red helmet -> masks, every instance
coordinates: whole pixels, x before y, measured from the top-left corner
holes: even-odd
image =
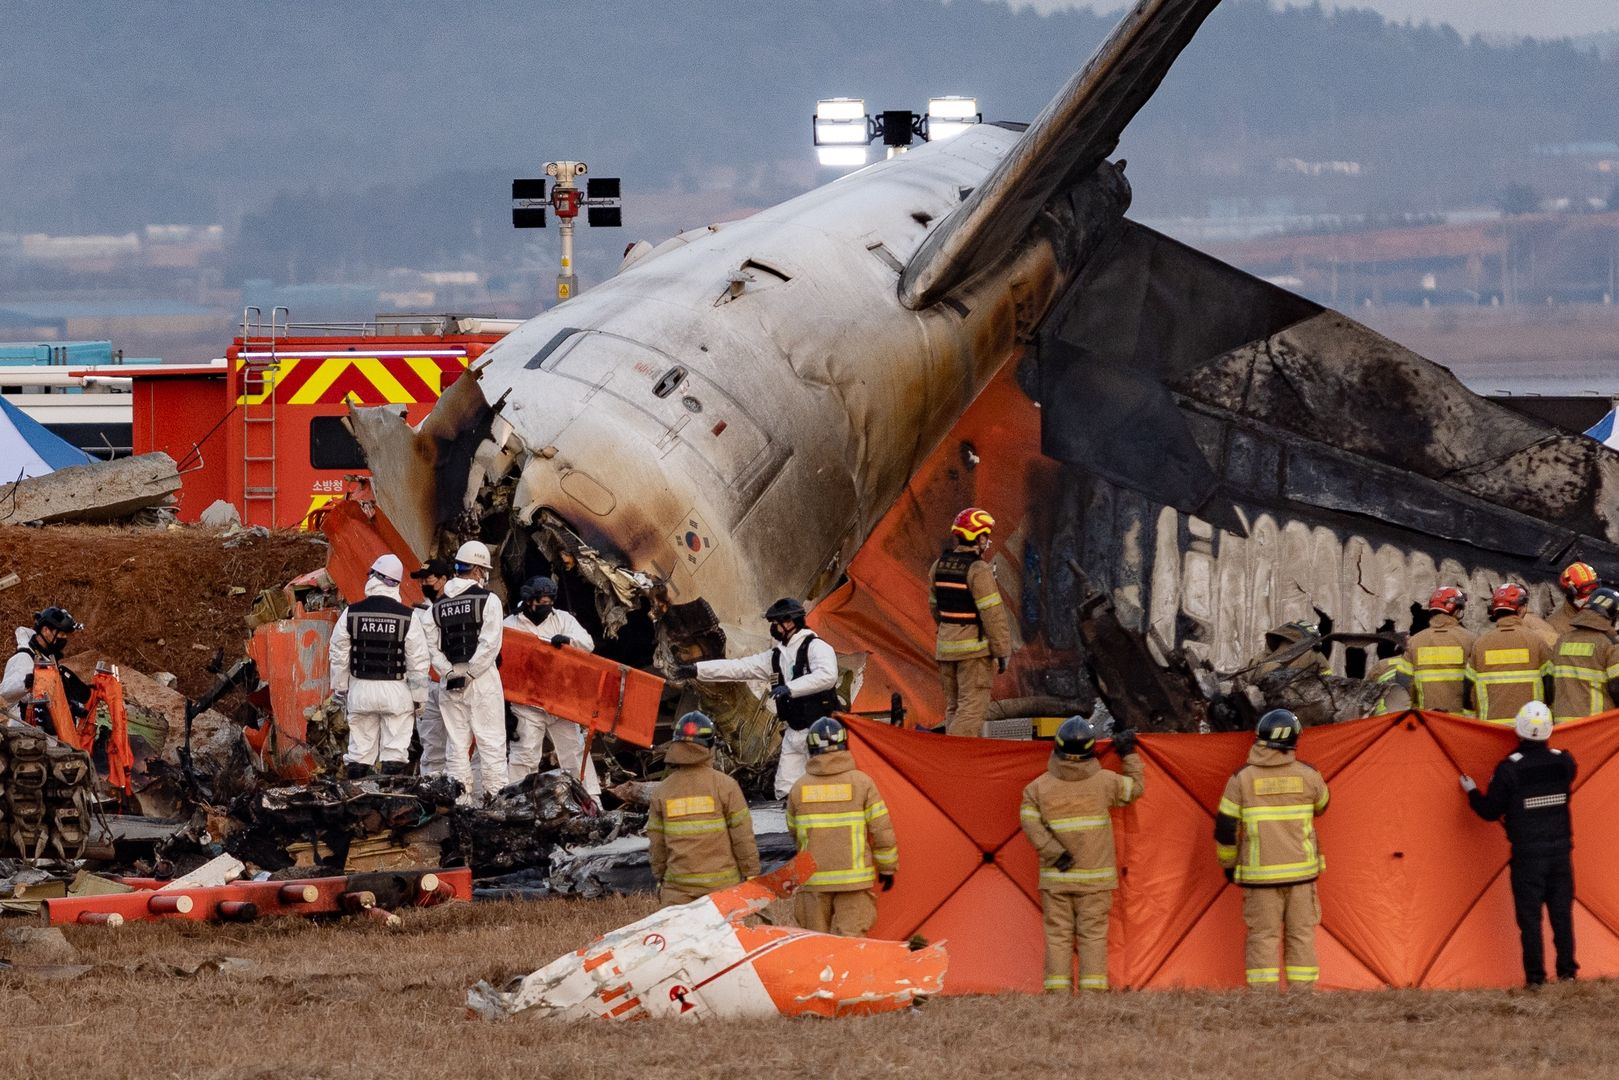
[[[1464,607],[1467,601],[1467,596],[1462,589],[1452,586],[1437,587],[1431,594],[1426,607],[1429,611],[1440,612],[1454,616]]]
[[[1520,584],[1510,582],[1498,586],[1491,595],[1490,610],[1492,614],[1497,612],[1516,613],[1524,609],[1529,598],[1526,588]]]
[[[960,512],[955,518],[951,530],[953,534],[968,542],[975,541],[991,532],[995,524],[993,517],[985,510],[974,507],[970,507]]]
[[[1559,578],[1560,587],[1576,602],[1582,601],[1600,586],[1600,581],[1594,568],[1585,562],[1575,562],[1565,568]]]

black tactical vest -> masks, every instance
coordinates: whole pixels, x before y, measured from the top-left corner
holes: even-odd
[[[412,619],[410,607],[385,596],[371,596],[349,606],[346,613],[346,625],[351,644],[349,667],[351,677],[358,679],[396,681],[403,679],[406,673],[405,641]]]
[[[818,718],[830,715],[841,707],[834,690],[828,689],[809,696],[789,698],[777,704],[778,715],[791,731],[806,731]],[[817,637],[812,633],[803,640],[796,654],[791,671],[791,679],[799,678],[810,672],[809,646]],[[771,686],[783,685],[785,681],[781,668],[781,652],[772,648],[771,657],[773,673]]]
[[[476,651],[482,629],[484,611],[489,592],[481,586],[473,585],[455,597],[443,596],[433,603],[433,617],[441,633],[443,655],[453,664],[468,663]]]
[[[1553,751],[1542,743],[1524,744],[1503,763],[1502,776],[1510,783],[1511,799],[1505,810],[1505,827],[1514,851],[1567,852],[1572,846],[1569,800],[1575,770],[1572,757],[1565,752]]]
[[[968,574],[973,564],[980,560],[977,552],[952,550],[942,555],[936,565],[933,580],[933,591],[939,619],[942,623],[965,624],[981,624],[980,614],[968,582]]]

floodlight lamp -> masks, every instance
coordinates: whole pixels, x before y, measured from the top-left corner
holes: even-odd
[[[824,167],[841,168],[859,167],[866,164],[869,150],[865,144],[861,145],[822,145],[816,147],[819,164]]]
[[[813,123],[814,143],[817,147],[830,145],[845,146],[867,144],[871,138],[863,99],[836,98],[818,101]]]
[[[951,138],[963,133],[973,124],[982,121],[975,97],[947,96],[929,99],[927,119],[927,137],[929,141],[940,141]]]

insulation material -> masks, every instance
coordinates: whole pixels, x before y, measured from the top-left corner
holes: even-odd
[[[1322,987],[1338,989],[1511,987],[1523,983],[1507,873],[1508,846],[1503,829],[1474,815],[1456,781],[1463,771],[1484,784],[1516,743],[1512,731],[1438,713],[1406,712],[1304,731],[1298,756],[1318,768],[1331,786],[1332,803],[1317,825],[1327,868],[1318,885],[1324,920],[1317,932]],[[1050,745],[939,737],[855,719],[848,724],[856,764],[877,781],[907,857],[893,891],[881,894],[874,936],[899,940],[914,934],[951,941],[950,993],[1041,990],[1043,954],[1037,859],[1018,824],[1021,789],[1046,767]],[[1116,989],[1233,988],[1244,985],[1241,889],[1226,883],[1214,855],[1213,815],[1227,778],[1246,760],[1251,734],[1145,735],[1138,744],[1146,766],[1146,794],[1113,817],[1122,878],[1111,917],[1109,977]],[[1618,711],[1557,727],[1552,744],[1573,754],[1580,771],[1572,800],[1578,953],[1583,978],[1619,976],[1619,877],[1605,844],[1613,800],[1619,796],[1619,715]],[[1118,758],[1107,748],[1102,766],[1118,769]]]
[[[468,992],[468,1008],[487,1019],[505,1019],[526,1011],[553,1020],[678,1018],[688,1020],[785,1016],[838,1017],[896,1011],[943,991],[948,958],[943,943],[914,950],[899,942],[844,938],[789,927],[745,925],[744,920],[795,891],[814,869],[813,859],[803,853],[777,870],[687,904],[662,909],[499,989],[482,981]]]

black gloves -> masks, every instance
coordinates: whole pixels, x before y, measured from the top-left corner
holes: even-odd
[[[1073,865],[1073,855],[1065,850],[1057,859],[1054,864],[1055,868],[1061,872],[1067,872]]]
[[[889,891],[893,888],[895,881],[895,874],[879,874],[878,877],[881,887],[881,891],[885,892]]]
[[[550,638],[549,642],[552,646],[561,647],[569,644],[572,640],[569,636],[562,634],[558,634]]]
[[[697,674],[697,668],[695,664],[677,664],[674,668],[672,674],[672,678],[676,680],[691,680],[696,678]]]
[[[1225,878],[1228,883],[1235,883],[1235,869],[1231,867],[1223,868]]]
[[[775,686],[771,690],[771,697],[779,704],[791,698],[792,694],[789,688],[784,684]]]
[[[443,686],[446,690],[453,691],[459,691],[464,689],[467,685],[469,680],[466,675],[452,675],[444,680]]]
[[[25,675],[24,682],[25,689],[32,691],[34,683],[34,673],[31,671]]]
[[[1003,674],[1007,671],[1008,665],[1008,658],[1003,656],[1001,657],[996,657],[998,673]]]
[[[1137,738],[1137,734],[1133,729],[1125,728],[1116,732],[1113,737],[1113,747],[1121,757],[1135,752]]]

